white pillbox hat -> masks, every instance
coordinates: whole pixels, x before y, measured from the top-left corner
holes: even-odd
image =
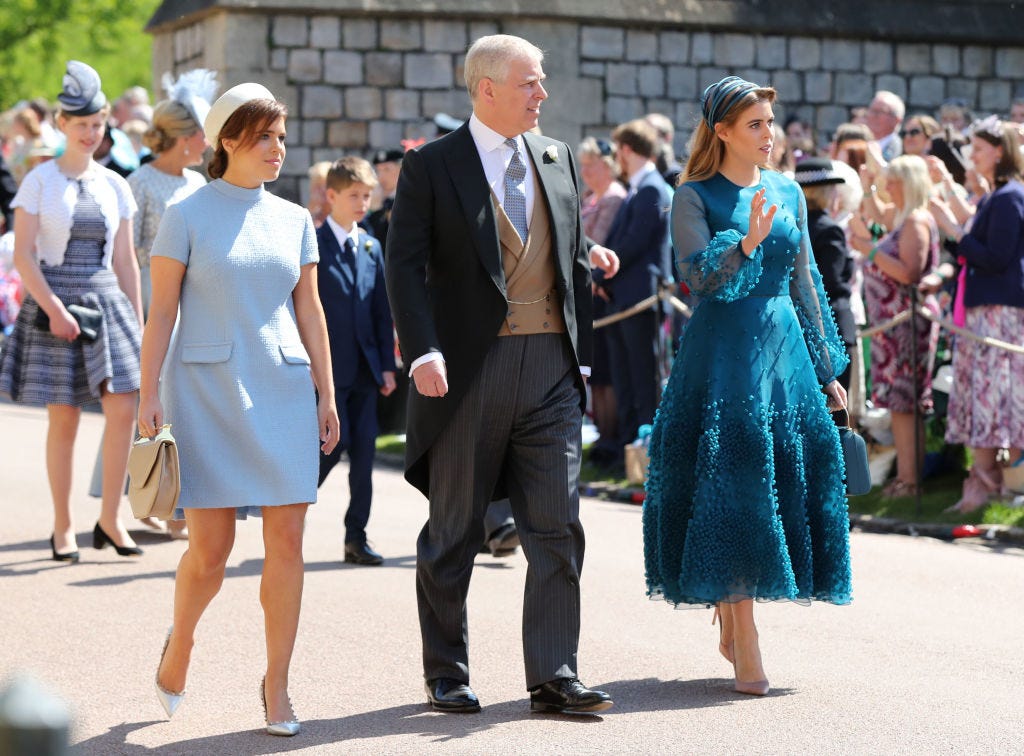
[[[231,88],[225,92],[214,102],[204,120],[204,130],[206,137],[210,144],[216,146],[220,131],[225,123],[236,110],[247,102],[258,99],[276,99],[268,89],[260,84],[251,82],[240,84]]]

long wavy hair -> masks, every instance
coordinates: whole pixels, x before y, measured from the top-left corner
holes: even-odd
[[[704,180],[713,176],[719,171],[725,155],[725,144],[702,118],[691,136],[689,143],[689,157],[685,169],[680,177],[679,183]],[[761,87],[736,100],[719,122],[727,126],[732,126],[738,119],[740,114],[749,107],[760,102],[774,103],[776,99],[776,90],[771,87]]]

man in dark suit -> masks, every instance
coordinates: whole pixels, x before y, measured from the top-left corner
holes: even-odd
[[[369,214],[365,219],[370,231],[377,239],[385,250],[387,235],[397,182],[400,171],[403,154],[401,150],[379,150],[374,153],[372,162],[379,184],[382,200],[381,207]]]
[[[357,225],[365,215],[376,177],[369,163],[361,158],[347,157],[335,162],[327,173],[326,193],[331,212],[316,233],[319,249],[318,284],[329,335],[337,407],[341,421],[341,441],[330,455],[321,454],[319,480],[321,485],[345,449],[349,458],[350,503],[345,517],[344,561],[361,565],[380,565],[383,558],[367,542],[366,529],[372,500],[372,469],[378,432],[377,393],[387,396],[396,388],[393,329],[384,280],[384,264],[380,243]]]
[[[496,34],[476,41],[465,56],[465,78],[475,108],[471,119],[452,133],[405,154],[390,226],[386,264],[388,289],[402,350],[413,376],[407,425],[406,478],[429,498],[429,518],[417,542],[417,591],[428,702],[438,711],[478,711],[479,702],[469,685],[466,600],[474,557],[484,537],[483,516],[489,502],[507,493],[529,565],[524,600],[523,643],[531,710],[590,714],[611,707],[609,695],[582,686],[576,668],[580,615],[579,575],[584,553],[578,490],[585,383],[591,357],[592,311],[590,266],[579,214],[578,181],[570,149],[565,144],[526,132],[537,125],[541,104],[546,98],[541,51],[522,38]]]
[[[622,175],[630,182],[627,197],[620,207],[606,240],[607,246],[618,254],[621,264],[619,274],[601,284],[609,296],[611,313],[621,312],[656,293],[658,280],[672,280],[671,242],[669,219],[672,192],[657,169],[654,161],[658,144],[657,132],[645,120],[638,119],[617,127],[612,135]],[[640,425],[652,423],[658,400],[658,369],[657,365],[659,308],[651,308],[608,326],[609,357],[618,414],[618,435],[616,447],[608,450],[615,462],[622,462],[624,446],[634,440]]]

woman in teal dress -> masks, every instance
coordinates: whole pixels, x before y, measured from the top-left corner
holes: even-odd
[[[734,666],[737,692],[762,695],[768,692],[753,616],[753,601],[851,602],[851,576],[843,459],[837,431],[829,410],[845,407],[846,393],[835,379],[849,361],[834,324],[809,244],[804,198],[797,183],[765,167],[771,151],[775,91],[731,76],[705,89],[702,118],[691,143],[691,156],[673,204],[672,233],[683,279],[700,301],[682,336],[677,357],[654,424],[643,523],[648,594],[676,605],[714,605],[721,620],[720,651]]]

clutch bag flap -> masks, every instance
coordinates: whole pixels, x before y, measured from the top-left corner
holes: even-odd
[[[129,484],[128,495],[134,515],[139,518],[152,516],[167,520],[172,518],[180,492],[179,464],[177,450],[169,425],[164,425],[153,439],[140,438],[133,444],[128,461]]]

